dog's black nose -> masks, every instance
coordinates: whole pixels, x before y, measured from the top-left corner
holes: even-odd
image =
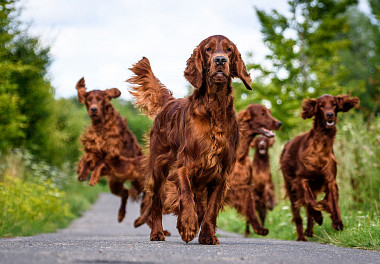
[[[283,123],[279,121],[276,123],[276,127],[279,128],[280,128],[282,124]]]
[[[97,112],[97,108],[95,107],[94,107],[90,108],[90,109],[92,113],[96,113]]]
[[[327,118],[333,118],[334,117],[334,113],[333,112],[329,112],[326,114]]]
[[[227,59],[225,57],[221,56],[216,56],[214,60],[217,65],[224,65],[227,61]]]

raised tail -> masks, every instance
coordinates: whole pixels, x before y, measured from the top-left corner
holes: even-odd
[[[144,112],[152,119],[154,118],[168,100],[174,99],[172,92],[165,87],[154,75],[151,68],[149,60],[145,56],[130,69],[135,75],[126,81],[132,84],[129,92],[136,98],[134,104],[138,107]]]

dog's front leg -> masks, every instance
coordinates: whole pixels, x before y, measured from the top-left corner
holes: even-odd
[[[328,185],[327,204],[330,210],[327,210],[331,213],[332,223],[332,227],[337,230],[343,230],[344,227],[343,224],[340,213],[340,209],[338,203],[339,194],[338,193],[338,187],[336,182],[335,179],[330,181],[329,180]]]
[[[215,236],[216,226],[216,220],[223,201],[227,186],[226,181],[225,181],[215,186],[208,187],[208,194],[207,209],[202,222],[201,230],[198,241],[201,244],[214,245],[219,244],[219,239]]]
[[[105,167],[106,165],[104,161],[101,161],[97,163],[91,175],[91,177],[89,181],[89,185],[93,186],[97,184],[99,180],[101,175],[102,175],[102,171]]]
[[[301,181],[301,186],[303,190],[305,202],[307,206],[311,206],[314,209],[320,211],[324,209],[316,202],[316,198],[309,184],[308,179],[302,178]]]
[[[80,181],[86,181],[88,176],[89,170],[89,165],[87,161],[85,154],[80,160],[78,163],[77,168],[77,173],[78,175],[77,180]]]
[[[188,169],[184,166],[177,169],[178,179],[180,195],[180,207],[179,214],[177,220],[177,228],[182,239],[184,241],[187,243],[195,238],[198,232],[199,227],[198,224],[198,217],[195,208],[194,196],[191,187],[188,173]]]

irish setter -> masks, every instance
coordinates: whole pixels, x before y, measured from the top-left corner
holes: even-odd
[[[237,159],[233,171],[229,176],[229,183],[230,187],[227,193],[225,203],[234,207],[238,212],[244,216],[248,224],[252,225],[254,232],[264,236],[268,234],[268,230],[261,225],[257,217],[255,206],[254,187],[256,183],[252,174],[252,164],[249,157],[249,148],[252,141],[257,134],[262,134],[268,137],[273,137],[274,133],[270,130],[278,130],[281,126],[281,122],[273,118],[269,110],[264,106],[256,104],[252,104],[238,114],[238,120],[240,127],[241,139],[238,146],[237,153]]]
[[[110,190],[114,194],[121,197],[121,205],[118,214],[118,223],[124,219],[126,212],[126,203],[129,195],[128,191],[124,186],[124,182],[128,180],[132,182],[133,192],[131,193],[132,198],[136,198],[139,193],[143,190],[143,177],[139,169],[143,156],[142,151],[135,137],[128,128],[126,122],[114,108],[110,102],[111,99],[119,97],[121,93],[117,88],[108,89],[104,91],[96,90],[86,92],[85,80],[83,78],[78,81],[76,88],[78,92],[78,101],[85,105],[89,116],[91,120],[91,124],[80,139],[84,148],[84,153],[77,166],[78,181],[86,181],[91,170],[92,172],[89,184],[93,187],[99,180],[101,175],[106,175]]]
[[[293,216],[293,220],[296,225],[298,241],[307,241],[305,235],[312,238],[314,221],[321,225],[323,221],[321,210],[330,213],[332,220],[332,227],[337,230],[343,230],[343,225],[338,204],[338,187],[336,182],[337,164],[333,150],[333,145],[337,129],[336,130],[337,116],[338,112],[346,112],[358,105],[360,101],[357,97],[351,97],[347,95],[340,95],[335,97],[331,95],[324,95],[316,99],[304,100],[302,107],[303,108],[302,117],[304,119],[314,117],[314,124],[311,130],[294,138],[286,144],[282,153],[280,160],[281,169],[284,177],[287,194],[290,199]],[[303,228],[302,219],[300,215],[300,207],[306,206],[307,216],[307,228],[304,235]],[[323,200],[317,202],[317,194],[324,192],[325,196]]]
[[[268,150],[274,143],[274,138],[269,138],[265,136],[260,136],[251,141],[250,147],[254,148],[255,152],[253,160],[252,167],[253,186],[255,201],[255,207],[261,221],[261,224],[264,225],[266,216],[268,210],[272,210],[277,202],[274,193],[274,186],[270,169],[270,162],[269,157]],[[245,235],[247,236],[250,234],[249,227],[249,222],[247,222]]]
[[[233,77],[239,77],[247,89],[251,90],[251,79],[236,47],[228,38],[220,35],[215,35],[204,40],[196,47],[188,60],[184,75],[194,88],[194,92],[186,98],[175,99],[169,90],[159,82],[152,72],[148,59],[144,58],[131,68],[135,76],[128,80],[133,85],[131,93],[135,96],[137,105],[148,113],[150,117],[155,117],[150,136],[149,155],[147,159],[147,173],[149,178],[148,185],[152,193],[152,227],[150,241],[164,241],[165,237],[162,228],[162,208],[168,208],[177,215],[177,228],[183,241],[188,242],[194,239],[201,227],[198,242],[202,244],[219,244],[218,238],[215,236],[216,220],[219,211],[222,206],[228,184],[227,178],[235,163],[239,132],[233,102],[231,82]]]

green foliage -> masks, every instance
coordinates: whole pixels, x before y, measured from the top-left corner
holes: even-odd
[[[338,130],[334,150],[338,164],[338,171],[337,178],[339,190],[339,204],[345,229],[339,232],[332,229],[330,216],[324,212],[324,223],[320,228],[317,224],[314,228],[315,237],[308,240],[342,246],[376,250],[380,251],[380,212],[379,208],[380,196],[380,151],[378,147],[380,143],[380,118],[376,117],[369,123],[365,123],[363,114],[357,113],[346,113],[339,116]],[[269,151],[271,162],[271,170],[277,198],[279,202],[273,211],[269,212],[265,225],[269,230],[269,235],[264,238],[296,240],[295,224],[291,222],[292,216],[290,208],[290,202],[285,196],[283,176],[279,168],[279,158],[287,139],[283,140],[276,138],[276,142]],[[218,223],[219,228],[229,231],[244,233],[245,229],[245,220],[233,209],[229,208],[219,214]],[[291,132],[288,139],[292,138],[298,134],[311,128],[311,120],[304,125],[297,127]],[[303,219],[306,226],[306,212],[302,210]],[[322,195],[317,199],[322,199]]]
[[[42,47],[39,42],[38,38],[28,36],[27,31],[22,29],[22,25],[18,20],[19,11],[16,8],[18,1],[8,0],[0,1],[0,107],[1,116],[0,123],[0,129],[3,139],[0,145],[0,152],[13,147],[26,147],[38,154],[45,146],[44,135],[45,127],[50,114],[49,103],[54,100],[52,87],[46,77],[47,70],[50,64],[49,48]]]
[[[256,13],[261,25],[264,42],[271,52],[266,56],[266,61],[259,64],[251,63],[246,66],[252,71],[255,78],[253,86],[254,93],[244,95],[242,99],[239,94],[244,93],[240,84],[235,101],[238,108],[243,107],[249,102],[261,103],[271,108],[274,115],[283,122],[283,128],[286,130],[297,126],[301,99],[309,97],[316,97],[326,93],[337,95],[341,93],[355,92],[360,82],[352,82],[348,85],[345,81],[350,73],[340,57],[340,53],[349,49],[351,45],[350,39],[346,35],[350,28],[345,13],[350,6],[358,2],[354,0],[336,1],[332,0],[296,0],[288,2],[290,15],[286,16],[273,9],[271,13],[256,9]]]
[[[61,198],[63,194],[48,181],[43,184],[30,183],[26,183],[19,179],[11,179],[7,178],[5,182],[0,184],[0,204],[3,204],[0,217],[0,235],[1,237],[21,234],[30,235],[33,230],[37,230],[40,225],[45,225],[48,231],[51,229],[51,224],[61,220],[63,218],[69,218],[73,216],[70,213],[68,204],[62,203]]]
[[[122,99],[117,99],[112,101],[113,105],[118,112],[122,115],[120,116],[126,117],[128,128],[131,130],[138,140],[140,144],[145,144],[143,139],[145,134],[149,132],[152,122],[147,116],[140,113],[138,109],[136,109],[131,101],[127,101]]]
[[[99,184],[93,188],[84,183],[76,183],[76,176],[71,174],[70,170],[64,170],[53,167],[44,162],[37,162],[29,152],[20,150],[15,150],[5,156],[1,156],[0,179],[0,237],[4,237],[24,235],[31,235],[43,232],[53,232],[68,225],[73,218],[82,214],[96,199],[99,192],[107,190],[104,185]]]
[[[39,156],[41,157],[49,163],[62,167],[68,165],[69,163],[72,168],[78,160],[81,154],[81,146],[79,138],[89,124],[89,119],[84,106],[77,103],[76,98],[68,99],[61,98],[52,102],[49,106],[51,112],[49,118],[48,118],[44,127],[44,136],[42,136],[43,142],[41,147],[42,151]]]

